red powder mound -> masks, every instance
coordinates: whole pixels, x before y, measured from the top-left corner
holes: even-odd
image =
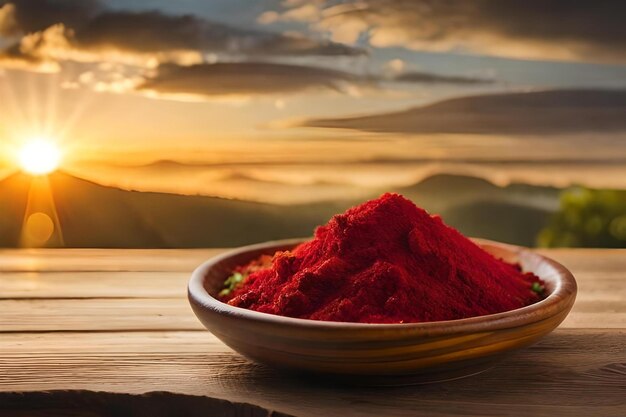
[[[317,228],[314,239],[300,245],[292,251],[277,253],[269,267],[254,272],[224,300],[231,305],[283,316],[330,321],[373,323],[399,323],[449,320],[496,313],[519,308],[538,301],[542,297],[530,288],[542,288],[543,283],[533,274],[520,272],[520,268],[495,258],[454,229],[445,225],[439,217],[433,216],[398,194],[385,194],[378,199],[367,202],[332,218],[327,225]]]

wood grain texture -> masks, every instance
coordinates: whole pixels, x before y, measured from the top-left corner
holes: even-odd
[[[199,330],[203,328],[192,314],[185,297],[185,286],[189,272],[104,272],[0,272],[0,316],[0,331],[37,331],[88,330],[108,331],[125,330]],[[572,311],[560,327],[566,328],[626,328],[626,251],[590,252],[604,260],[600,262],[585,255],[590,251],[582,250],[580,256],[560,256],[569,260],[568,266],[574,271],[579,287],[577,299]],[[167,250],[165,255],[155,256],[155,264],[160,259],[176,255]],[[135,300],[119,299],[105,299],[110,297],[127,298],[140,298]],[[67,259],[69,270],[74,258]],[[595,272],[595,267],[603,269],[607,272]],[[99,298],[95,299],[54,299],[65,298]],[[56,266],[62,266],[59,260]]]
[[[153,257],[153,268],[172,265],[171,257],[189,265],[186,271],[122,272],[109,271],[83,272],[7,272],[0,269],[0,299],[95,298],[185,298],[185,286],[191,271],[201,260],[178,255],[181,251],[166,250]],[[591,327],[626,328],[626,250],[549,250],[544,252],[565,264],[575,275],[579,288],[576,304],[562,326],[567,327]],[[14,312],[20,316],[25,330],[32,331],[58,329],[70,330],[63,323],[71,323],[63,317],[64,311],[69,316],[84,316],[85,303],[64,303],[52,302],[53,306],[45,306],[50,302],[44,300],[44,306],[33,303],[13,304]],[[97,260],[94,265],[109,259],[117,265],[142,265],[137,261],[129,260],[126,251],[112,250],[110,255],[101,254],[102,250],[61,250],[55,260],[55,268],[69,271],[79,269],[75,265],[76,257],[81,254],[80,266],[89,266],[89,254],[93,252]],[[155,329],[154,315],[126,318],[125,328]],[[188,312],[186,302],[170,304],[169,309],[176,309],[172,317],[174,321],[163,328],[182,330],[190,329],[189,324],[182,328],[176,318]],[[100,329],[117,330],[112,319],[103,310],[95,317],[87,312],[86,317],[91,317],[92,323]],[[20,330],[19,326],[6,323],[11,313],[0,314],[0,330]],[[56,325],[52,326],[47,317],[36,313],[49,309],[60,312]],[[0,251],[0,259],[5,264],[18,264],[18,260],[7,260],[8,255],[15,251]],[[89,324],[78,325],[75,317],[73,330],[89,328]],[[18,256],[20,260],[33,256],[40,251],[28,251],[26,255]],[[119,308],[128,312],[127,302],[121,300]],[[3,305],[0,300],[0,311],[8,311],[9,307]],[[53,259],[46,249],[44,259]],[[139,251],[142,258],[149,255],[144,251]],[[221,250],[208,250],[209,254],[217,253]],[[166,319],[159,318],[159,324]],[[112,306],[118,303],[108,303]]]
[[[0,332],[31,331],[58,331],[69,330],[76,331],[159,330],[200,330],[204,328],[193,314],[186,300],[180,296],[176,298],[102,299],[32,299],[0,300]],[[594,300],[585,299],[577,300],[570,314],[561,325],[562,328],[626,328],[626,302],[614,299],[614,294],[609,293],[606,300],[597,296]]]
[[[202,330],[202,326],[193,314],[185,298],[177,298],[99,299],[54,299],[4,300],[0,301],[0,332],[33,331],[78,331],[149,330]]]
[[[313,380],[287,375],[242,359],[207,332],[173,332],[5,334],[0,340],[0,391],[25,391],[59,389],[85,389],[138,394],[153,391],[167,391],[189,395],[204,395],[236,402],[246,402],[300,416],[338,415],[391,416],[495,415],[522,416],[550,416],[567,415],[623,417],[625,409],[626,379],[626,352],[623,348],[626,330],[576,330],[556,330],[532,347],[518,352],[489,371],[471,378],[439,384],[396,388],[358,388],[341,386],[327,380]]]
[[[56,298],[61,297],[84,298],[99,298],[114,297],[147,298],[185,297],[187,282],[195,265],[184,271],[118,272],[114,271],[82,272],[6,272],[0,271],[0,298],[6,299],[27,298]],[[591,269],[582,268],[579,262],[571,262],[580,290],[577,301],[621,301],[626,299],[626,261],[620,263],[623,270],[601,272]]]
[[[186,294],[186,286],[190,273],[172,271],[170,272],[0,272],[0,299],[48,299],[71,298],[184,298]]]
[[[190,272],[196,266],[205,260],[223,251],[223,249],[169,249],[159,250],[137,249],[2,249],[0,253],[0,271],[21,271],[25,272],[42,271],[72,271],[76,272],[97,271],[183,271]]]
[[[0,271],[145,271],[181,271],[190,272],[201,263],[211,257],[223,252],[228,249],[163,249],[159,250],[137,249],[0,249]],[[615,273],[623,277],[625,276],[626,256],[626,249],[541,249],[536,252],[544,254],[563,264],[576,275],[581,272],[590,271],[598,274]]]
[[[343,415],[350,416],[447,416],[454,415],[529,416],[583,416],[622,417],[626,415],[626,320],[624,292],[626,288],[626,250],[552,250],[540,251],[566,265],[576,276],[579,286],[578,298],[573,311],[560,328],[533,346],[518,352],[486,373],[467,379],[442,384],[413,387],[372,389],[338,386],[327,380],[308,380],[286,375],[246,361],[201,328],[184,298],[186,277],[196,266],[220,250],[28,250],[0,250],[0,306],[0,330],[8,331],[0,335],[0,391],[89,390],[133,394],[160,391],[219,398],[238,403],[243,402],[299,416]],[[5,411],[5,415],[15,416],[15,410]],[[0,398],[0,416],[4,402]]]

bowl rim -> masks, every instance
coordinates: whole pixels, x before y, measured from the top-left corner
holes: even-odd
[[[549,264],[556,272],[556,284],[554,290],[544,299],[533,304],[516,309],[498,313],[453,320],[410,323],[363,323],[324,321],[289,317],[260,312],[226,304],[209,294],[204,285],[207,272],[216,265],[231,257],[254,251],[293,246],[311,239],[310,237],[269,241],[261,243],[234,248],[207,260],[194,270],[188,284],[188,296],[190,303],[224,316],[235,318],[242,318],[264,324],[287,326],[302,328],[334,330],[398,330],[423,331],[429,333],[442,331],[449,332],[471,332],[516,327],[547,319],[564,310],[569,310],[573,304],[577,293],[577,285],[573,274],[564,266],[550,258],[524,247],[483,239],[471,238],[477,245],[503,249],[517,256],[526,256],[535,257]]]

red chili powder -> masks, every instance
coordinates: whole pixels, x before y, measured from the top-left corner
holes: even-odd
[[[314,238],[291,251],[276,253],[270,266],[252,273],[229,295],[222,299],[231,305],[278,315],[316,320],[370,323],[400,323],[451,320],[496,313],[519,308],[540,301],[543,284],[536,275],[521,272],[519,267],[495,258],[454,229],[445,225],[439,217],[431,215],[400,195],[385,194],[379,198],[350,209],[343,214],[334,216],[326,225],[317,228]]]

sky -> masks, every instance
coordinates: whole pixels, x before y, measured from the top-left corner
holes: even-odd
[[[341,196],[364,187],[409,184],[435,172],[446,171],[485,176],[497,183],[516,181],[563,186],[578,182],[597,187],[626,188],[626,115],[623,97],[604,93],[626,89],[626,29],[622,21],[626,6],[614,1],[576,2],[561,0],[502,1],[300,0],[138,1],[0,0],[0,164],[7,173],[15,164],[14,150],[33,137],[47,137],[59,142],[64,152],[64,169],[98,182],[128,188],[289,202]],[[502,105],[451,99],[489,94],[531,93],[562,89],[595,90],[598,94],[553,97],[529,104],[507,94]],[[435,124],[430,130],[415,129],[416,114],[406,110],[430,106],[418,116]],[[458,121],[469,115],[484,121],[484,131],[474,131]],[[401,129],[374,125],[371,116],[394,121]],[[508,112],[501,120],[484,119],[494,109]],[[515,122],[518,127],[501,129]]]

